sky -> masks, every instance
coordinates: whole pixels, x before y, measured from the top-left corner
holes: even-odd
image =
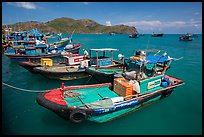
[[[136,27],[139,33],[157,33],[174,34],[193,33],[202,34],[202,2],[2,2],[2,24],[4,25],[13,24],[19,22],[34,21],[45,22],[50,21],[54,19],[64,17],[71,18],[76,20],[83,19],[90,19],[95,21],[100,24],[105,25],[122,25],[120,24]]]

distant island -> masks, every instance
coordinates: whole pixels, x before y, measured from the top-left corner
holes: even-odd
[[[21,22],[19,22],[15,24],[3,25],[2,28],[2,33],[5,28],[12,28],[12,30],[26,30],[37,29],[41,31],[43,33],[51,32],[58,33],[71,33],[74,31],[75,34],[92,34],[90,33],[99,34],[97,33],[108,34],[112,33],[119,34],[131,34],[136,32],[137,31],[135,27],[133,27],[125,25],[120,25],[108,26],[102,25],[94,21],[89,19],[85,19],[75,20],[71,18],[67,18],[63,17],[62,18],[58,18],[44,23],[35,21]]]

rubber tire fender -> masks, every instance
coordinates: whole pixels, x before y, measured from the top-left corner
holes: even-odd
[[[86,112],[83,112],[85,111],[78,109],[74,109],[76,110],[72,110],[70,114],[70,117],[69,117],[72,122],[76,123],[80,123],[84,121],[85,119],[86,121],[87,116]]]

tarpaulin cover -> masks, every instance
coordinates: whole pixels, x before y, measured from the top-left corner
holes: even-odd
[[[148,61],[148,63],[153,64],[158,63],[162,63],[168,60],[168,57],[166,56],[146,56],[146,61]],[[133,60],[131,61],[140,62],[144,62],[145,64],[145,61]],[[125,58],[125,60],[130,60],[130,58]]]
[[[146,61],[150,61],[147,63],[158,63],[156,62],[161,63],[162,63],[166,61],[168,58],[167,56],[161,57],[163,56],[147,56],[146,59]]]

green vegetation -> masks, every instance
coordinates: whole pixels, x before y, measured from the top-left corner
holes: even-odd
[[[65,33],[71,33],[75,30],[74,34],[75,33],[104,33],[108,34],[109,33],[126,34],[130,34],[135,32],[137,30],[133,27],[123,25],[107,26],[99,24],[96,22],[92,20],[88,19],[84,19],[76,20],[70,18],[66,18],[62,17],[64,18],[58,18],[44,23],[35,21],[23,22],[19,22],[15,24],[7,25],[3,25],[2,28],[3,29],[7,27],[11,27],[14,30],[20,30],[18,29],[25,30],[38,29],[42,32],[44,33],[51,32],[60,33],[58,32]]]

